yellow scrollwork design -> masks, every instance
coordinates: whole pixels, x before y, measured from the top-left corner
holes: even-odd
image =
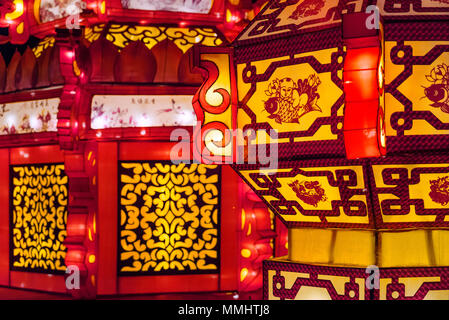
[[[120,167],[120,259],[119,264],[121,273],[149,273],[172,272],[181,273],[185,272],[206,271],[212,272],[218,270],[218,259],[219,243],[218,239],[219,185],[220,169],[215,165],[183,164],[175,165],[170,163],[154,162],[121,162]]]
[[[27,271],[37,271],[50,273],[65,270],[64,260],[66,253],[66,248],[63,243],[66,235],[68,192],[68,179],[64,171],[64,165],[59,164],[43,165],[11,166],[12,212],[12,268]]]

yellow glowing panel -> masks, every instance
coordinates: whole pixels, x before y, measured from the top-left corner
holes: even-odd
[[[150,274],[173,273],[177,274],[192,273],[216,273],[219,267],[219,245],[218,238],[219,234],[220,186],[220,167],[211,165],[183,164],[175,165],[168,162],[120,162],[120,187],[119,264],[119,274]]]
[[[326,229],[304,228],[291,228],[289,231],[289,260],[295,261],[308,264],[317,264],[356,267],[364,267],[375,264],[375,236],[373,231],[363,231],[339,229],[334,230]]]
[[[272,170],[253,169],[239,169],[239,173],[245,181],[256,191],[276,190],[267,194],[261,194],[260,197],[285,221],[289,223],[314,223],[319,224],[323,223],[323,216],[328,223],[352,223],[367,226],[370,222],[368,199],[365,192],[366,184],[362,166],[301,167]],[[343,187],[344,182],[336,183],[332,180],[349,179],[354,179],[354,185]],[[300,170],[302,173],[294,174],[294,170]],[[271,175],[264,174],[264,172],[276,172]],[[277,205],[280,201],[287,205]]]
[[[431,237],[430,230],[412,230],[414,231],[396,232],[384,232],[380,233],[380,262],[379,267],[418,267],[435,266],[435,261]]]
[[[331,80],[331,72],[318,74],[309,63],[282,66],[278,67],[267,81],[258,82],[256,91],[246,103],[257,118],[256,123],[268,122],[270,126],[279,132],[307,131],[318,117],[331,117],[331,108],[341,95],[343,91]],[[294,58],[300,58],[307,55],[313,57],[322,63],[329,63],[331,55],[337,49],[328,49],[299,55]],[[286,58],[279,58],[253,62],[257,74],[264,74],[269,66],[276,62],[282,62]],[[338,138],[330,132],[330,125],[325,130],[314,135],[312,140],[333,140]],[[238,75],[238,89],[246,91],[249,87],[243,80],[241,71]],[[277,111],[272,113],[268,109],[267,101],[273,101],[277,106]],[[239,127],[245,125],[239,123]]]
[[[406,107],[390,93],[387,93],[385,97],[386,113],[386,124],[387,136],[397,136],[397,125],[406,127],[403,133],[407,136],[440,135],[445,135],[449,134],[449,130],[438,129],[434,125],[440,122],[445,123],[449,123],[448,89],[445,80],[449,75],[449,67],[447,66],[449,59],[449,53],[445,52],[440,55],[430,64],[417,64],[411,66],[411,73],[397,88],[398,93],[409,101],[413,112],[429,112],[429,120],[419,119],[412,119],[410,129],[404,119],[406,115],[396,120],[391,118],[394,114],[403,113]],[[386,69],[385,78],[386,84],[390,84],[402,73],[406,73],[404,65],[394,63],[392,59],[392,52],[397,52],[397,58],[403,58],[405,54],[401,47],[396,48],[398,44],[394,41],[388,41],[386,44],[386,53],[385,57]],[[428,55],[433,50],[437,47],[445,46],[449,45],[449,41],[404,41],[405,48],[412,48],[413,57],[420,57]]]
[[[11,194],[12,198],[11,207],[11,268],[14,270],[53,273],[65,270],[64,260],[66,253],[66,248],[63,244],[66,236],[68,189],[68,179],[64,171],[64,165],[60,164],[43,165],[11,166]]]
[[[422,164],[418,163],[416,164],[374,165],[372,167],[374,175],[374,182],[378,190],[374,196],[378,196],[379,208],[384,223],[434,222],[437,216],[435,212],[439,209],[445,209],[449,207],[449,199],[443,183],[449,179],[449,175],[445,173],[448,163],[430,163]],[[406,186],[407,193],[398,194],[395,190],[408,179]],[[386,184],[383,178],[390,179],[390,174],[393,181]],[[404,173],[403,178],[398,175],[399,172]],[[398,202],[393,205],[391,203],[392,200]]]

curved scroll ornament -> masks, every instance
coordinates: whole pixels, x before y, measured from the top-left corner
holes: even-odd
[[[14,44],[23,44],[28,40],[29,36],[29,32],[27,23],[26,18],[26,5],[23,0],[5,0],[0,5],[0,27],[9,27],[9,41]]]
[[[233,49],[221,47],[205,47],[195,47],[193,52],[194,58],[194,70],[201,73],[206,80],[195,95],[193,100],[193,104],[196,115],[199,122],[195,129],[194,140],[194,157],[197,159],[206,163],[228,163],[236,160],[236,155],[235,151],[236,143],[236,136],[230,131],[236,130],[237,120],[237,93],[233,60]]]

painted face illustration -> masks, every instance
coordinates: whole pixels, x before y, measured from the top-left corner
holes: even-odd
[[[308,204],[316,207],[320,201],[325,201],[328,199],[325,195],[325,190],[321,186],[318,181],[300,181],[296,180],[289,184],[289,185],[296,194],[299,199]]]
[[[270,114],[267,118],[274,119],[278,124],[287,123],[299,123],[299,119],[309,112],[316,111],[323,112],[317,104],[319,97],[317,90],[321,82],[319,78],[316,74],[311,74],[308,78],[295,81],[290,78],[275,79],[271,81],[265,93],[270,98],[264,102],[264,109]]]
[[[449,203],[449,177],[441,177],[436,180],[431,180],[430,183],[430,187],[431,193],[430,191],[429,195],[433,201],[442,205],[445,205]]]
[[[282,99],[284,99],[291,98],[293,94],[293,90],[296,86],[295,82],[291,79],[289,78],[285,78],[280,81],[280,95]]]

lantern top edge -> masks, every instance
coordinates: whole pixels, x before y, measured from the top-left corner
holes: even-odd
[[[361,0],[350,1],[338,0],[299,0],[293,1],[271,0],[235,39],[232,45],[236,47],[244,47],[262,43],[282,38],[289,38],[311,33],[329,30],[335,28],[341,28],[342,18],[345,14],[357,13],[378,14],[385,24],[393,22],[411,22],[424,21],[445,21],[449,21],[449,0],[422,0],[411,3],[397,3],[391,0],[379,0],[375,1]]]

